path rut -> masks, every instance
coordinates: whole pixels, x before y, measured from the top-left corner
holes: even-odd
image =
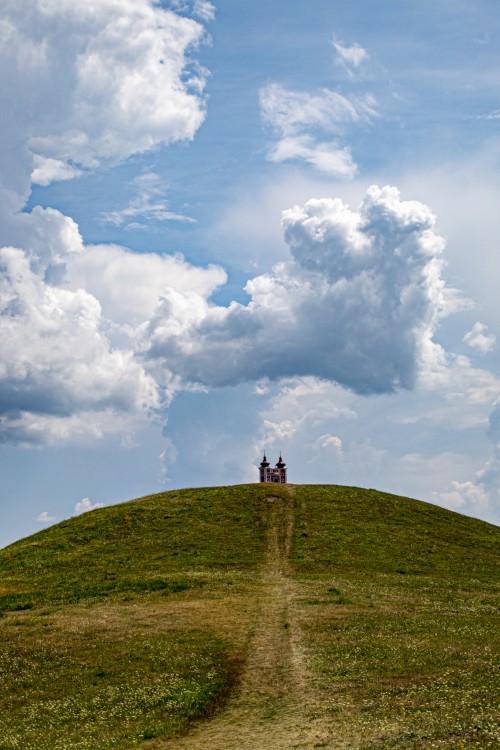
[[[309,727],[306,715],[308,682],[300,642],[300,635],[296,608],[297,596],[296,585],[290,574],[289,558],[294,526],[293,489],[289,488],[289,497],[268,497],[266,503],[267,538],[265,559],[260,572],[258,614],[256,626],[251,639],[248,656],[239,687],[224,709],[210,721],[202,722],[187,737],[169,742],[167,747],[184,750],[285,750],[317,747],[318,734]]]

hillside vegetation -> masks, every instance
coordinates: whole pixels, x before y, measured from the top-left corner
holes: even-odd
[[[255,485],[172,491],[93,511],[59,524],[0,551],[0,680],[0,750],[98,750],[141,747],[201,750],[288,750],[292,748],[500,748],[499,703],[499,528],[421,502],[370,490],[333,486]]]

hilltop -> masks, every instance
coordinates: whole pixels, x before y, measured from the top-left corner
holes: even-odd
[[[380,492],[349,487],[256,485],[177,490],[99,509],[51,527],[0,551],[1,652],[0,750],[99,750],[132,747],[227,750],[287,750],[291,748],[493,748],[500,745],[498,714],[498,584],[500,528],[425,503]]]

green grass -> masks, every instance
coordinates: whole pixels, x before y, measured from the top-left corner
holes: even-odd
[[[328,485],[296,487],[297,513],[294,561],[299,570],[315,572],[332,569],[375,573],[422,575],[434,574],[439,576],[439,583],[449,572],[455,582],[463,575],[466,582],[485,577],[491,581],[491,573],[498,561],[500,532],[498,528],[429,504],[376,491]]]
[[[260,502],[266,493],[251,486],[235,488],[212,488],[176,491],[148,497],[82,515],[38,533],[3,550],[1,560],[1,575],[0,610],[26,607],[45,602],[71,603],[85,598],[107,596],[114,592],[155,590],[203,585],[203,574],[215,570],[255,568],[262,552],[263,530],[259,522]]]
[[[0,747],[30,750],[51,750],[113,748],[127,741],[127,747],[155,737],[171,736],[184,729],[189,721],[209,711],[228,683],[227,661],[221,643],[199,632],[141,633],[131,631],[117,639],[90,631],[70,632],[59,638],[42,637],[34,620],[16,633],[4,631],[9,647],[0,654],[0,667],[4,689],[7,685],[10,693],[1,700],[9,709],[0,715]]]
[[[54,526],[0,551],[0,681],[0,750],[70,750],[126,748],[183,734],[194,720],[220,708],[238,680],[256,615],[257,575],[265,553],[266,519],[264,509],[269,486],[249,485],[169,492],[94,511]],[[295,529],[290,561],[296,586],[299,623],[315,698],[310,721],[321,720],[346,746],[363,750],[389,748],[500,748],[498,717],[499,673],[499,568],[500,528],[423,503],[370,490],[331,486],[295,486]],[[272,495],[287,495],[287,488],[273,486]]]
[[[2,640],[0,667],[0,750],[77,750],[132,746],[147,739],[175,736],[184,731],[189,721],[209,714],[223,702],[236,677],[250,626],[232,601],[251,585],[252,573],[263,555],[264,527],[259,518],[267,490],[249,486],[234,488],[211,488],[164,493],[88,513],[59,524],[0,551],[0,625]]]
[[[500,690],[499,633],[500,529],[431,505],[378,492],[327,486],[296,488],[297,515],[294,563],[309,595],[314,592],[317,598],[304,607],[303,627],[312,656],[312,665],[322,690],[324,711],[342,728],[342,734],[361,750],[380,748],[500,748],[499,701]]]

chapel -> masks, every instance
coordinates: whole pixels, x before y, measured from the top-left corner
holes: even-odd
[[[260,472],[260,482],[275,483],[287,483],[287,470],[285,462],[283,460],[280,451],[279,459],[274,468],[271,467],[269,462],[264,454],[262,461],[259,468]]]

